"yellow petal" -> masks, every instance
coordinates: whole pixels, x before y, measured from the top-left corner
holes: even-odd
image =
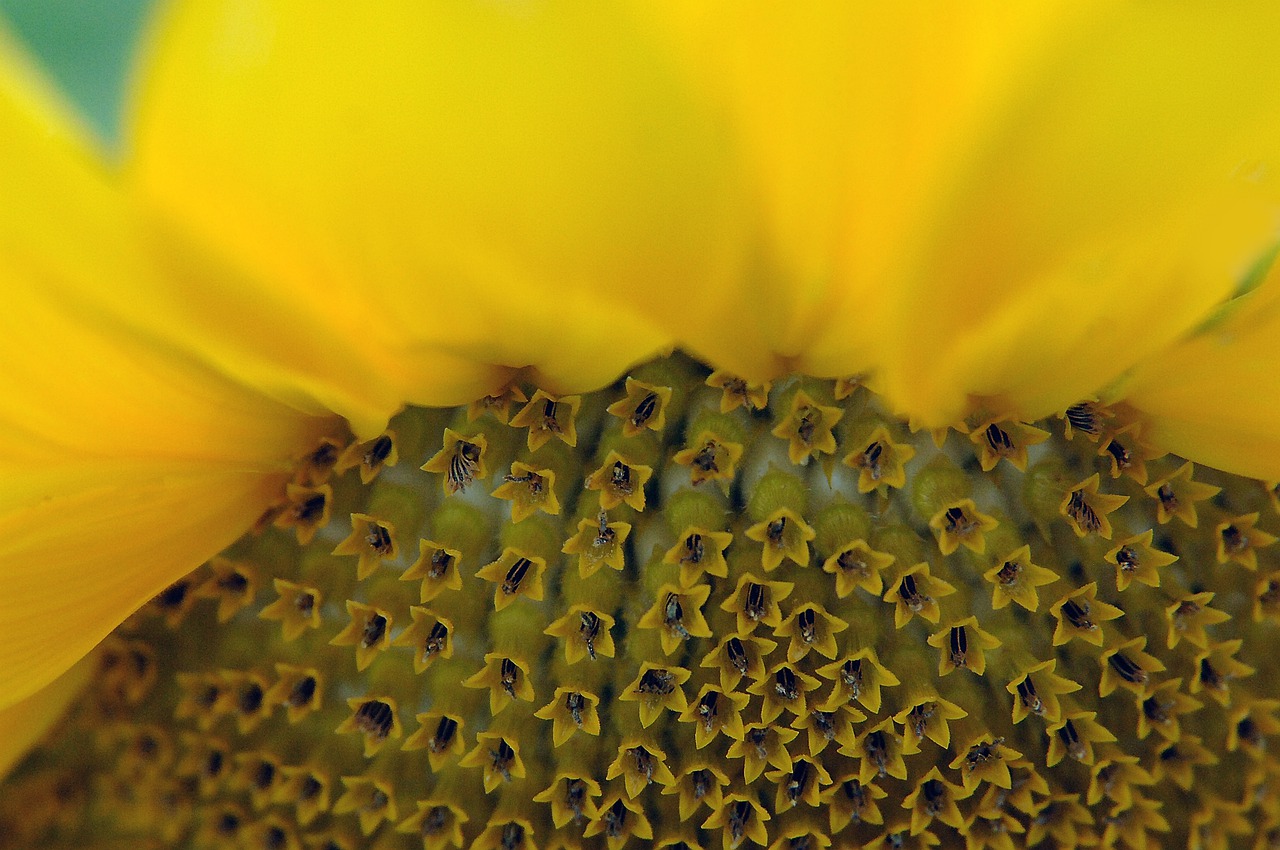
[[[5,708],[0,708],[0,778],[4,777],[30,747],[37,743],[62,716],[70,702],[82,691],[94,672],[95,659],[89,658],[72,667],[44,688]]]
[[[1280,67],[1269,61],[1280,8],[1267,4],[1238,5],[1227,12],[1194,5],[1173,10],[1111,4],[1080,12],[1041,32],[1016,68],[1016,79],[981,105],[986,114],[915,221],[914,239],[899,246],[899,274],[885,279],[902,287],[886,326],[912,331],[889,336],[885,369],[886,389],[906,410],[933,424],[955,419],[968,393],[1002,397],[1031,419],[1085,398],[1194,327],[1269,245],[1277,206],[1276,184],[1265,172],[1274,166],[1280,116]]]
[[[1141,365],[1118,392],[1152,419],[1144,435],[1162,448],[1230,472],[1266,479],[1280,478],[1280,269],[1274,268],[1260,287],[1230,303],[1218,318],[1182,342]]]
[[[592,388],[613,379],[624,367],[671,342],[653,314],[707,315],[717,276],[723,278],[733,202],[716,127],[649,38],[622,7],[553,7],[502,4],[426,5],[409,0],[381,3],[376,14],[346,3],[301,0],[192,1],[173,4],[163,17],[133,120],[133,173],[140,195],[275,292],[271,305],[255,309],[250,320],[257,329],[300,313],[300,329],[325,328],[344,345],[414,402],[454,403],[495,375],[464,364],[534,365],[547,387],[559,392]],[[277,355],[263,350],[270,342],[249,338],[219,350],[220,363],[258,364]],[[252,291],[202,287],[201,296],[217,313],[235,313]],[[285,364],[300,374],[311,366],[296,357]]]
[[[0,698],[0,708],[22,700],[60,675],[143,602],[234,540],[269,503],[292,456],[305,450],[324,425],[232,382],[101,308],[91,294],[112,288],[127,300],[141,281],[157,284],[157,270],[146,261],[144,236],[73,123],[4,37],[0,37],[0,156],[11,165],[0,170],[0,290],[5,296],[0,318],[0,520]]]

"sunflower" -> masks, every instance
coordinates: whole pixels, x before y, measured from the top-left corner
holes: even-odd
[[[175,0],[158,10],[130,95],[122,166],[113,167],[15,44],[0,40],[0,274],[5,275],[0,429],[0,770],[29,753],[0,793],[0,845],[313,848],[766,847],[1207,846],[1280,836],[1276,633],[1280,610],[1280,459],[1275,157],[1280,146],[1280,67],[1270,59],[1280,15],[1271,5],[880,9],[867,5],[458,3]]]

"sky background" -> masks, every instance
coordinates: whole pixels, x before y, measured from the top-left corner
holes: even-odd
[[[156,0],[0,0],[0,12],[5,22],[44,62],[52,75],[108,143],[114,145],[119,137],[121,94],[142,23]]]

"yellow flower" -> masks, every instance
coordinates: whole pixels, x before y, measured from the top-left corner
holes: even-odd
[[[400,828],[511,848],[545,837],[533,796],[501,795],[512,779],[581,782],[587,835],[666,837],[671,826],[636,801],[651,782],[725,784],[722,806],[695,819],[730,845],[823,831],[726,772],[738,757],[809,805],[836,787],[829,824],[874,810],[883,834],[929,846],[959,822],[1017,826],[1044,814],[1038,834],[1142,837],[1184,823],[1147,790],[1157,775],[1116,748],[1067,675],[1167,736],[1173,762],[1202,744],[1158,697],[1176,675],[1209,692],[1231,735],[1203,744],[1265,772],[1262,747],[1279,726],[1264,681],[1277,671],[1259,647],[1275,573],[1268,494],[1230,474],[1280,480],[1280,272],[1272,269],[1280,195],[1280,67],[1271,59],[1280,10],[1262,2],[1210,9],[1063,3],[908,10],[849,2],[806,5],[469,3],[176,0],[161,7],[131,95],[123,165],[114,169],[15,46],[0,35],[0,346],[0,772],[46,731],[90,678],[137,703],[157,665],[129,632],[80,662],[132,613],[164,590],[175,623],[207,596],[235,623],[249,579],[224,562],[198,585],[182,578],[257,526],[263,541],[302,543],[252,580],[276,588],[286,641],[338,637],[321,606],[349,604],[339,640],[370,670],[367,693],[330,698],[309,715],[358,736],[371,763],[329,764],[323,784],[366,835],[412,810],[390,757],[417,705],[383,661],[409,645],[436,723],[492,707],[492,726],[467,730],[466,758],[496,797],[491,818],[454,805],[477,788],[437,787]],[[953,699],[923,692],[937,656],[947,686],[1020,699],[1019,736],[1053,703],[1054,756],[1076,768],[1105,827],[1051,820],[1051,792],[1032,764],[1044,741],[1002,737],[1008,708],[975,717],[925,779],[899,730]],[[757,696],[726,756],[676,777],[650,724],[701,721],[722,693]],[[237,713],[242,734],[270,717],[283,678],[233,671],[187,681],[184,710]],[[580,772],[543,777],[542,742],[516,736],[540,706]],[[841,771],[791,757],[842,712]],[[600,771],[570,727],[583,712],[623,743]],[[301,719],[319,679],[290,663],[284,704]],[[1236,646],[1209,605],[1254,612]],[[398,605],[407,585],[383,581],[389,566],[422,583],[421,608]],[[259,841],[298,845],[293,824],[258,819]],[[410,737],[434,755],[464,750],[447,731]],[[572,680],[620,637],[618,666]],[[1188,626],[1196,636],[1165,650],[1147,635]],[[350,466],[374,495],[355,505],[355,483],[325,483]],[[1027,647],[1009,646],[1025,621],[1044,632]],[[923,783],[885,798],[886,775]],[[1112,590],[1096,581],[1106,563],[1125,573]],[[1134,615],[1097,597],[1151,601]],[[555,798],[557,832],[580,811]],[[933,825],[926,796],[951,790]],[[880,685],[908,692],[881,712]],[[455,631],[493,645],[456,651]],[[260,792],[221,808],[238,820]],[[637,701],[631,725],[608,713]],[[818,628],[817,654],[795,643]],[[553,668],[563,691],[535,678]],[[1257,804],[1280,820],[1275,795]]]

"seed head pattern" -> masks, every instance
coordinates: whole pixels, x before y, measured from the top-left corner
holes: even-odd
[[[830,382],[799,376],[758,386],[676,355],[637,367],[622,383],[578,397],[519,383],[463,409],[406,409],[374,440],[327,440],[303,457],[279,502],[245,538],[132,616],[98,650],[95,684],[0,792],[0,848],[171,847],[299,850],[643,847],[805,850],[832,848],[1280,847],[1280,652],[1280,520],[1275,487],[1197,467],[1152,448],[1134,411],[1090,399],[1034,424],[978,404],[969,420],[929,433],[898,420],[856,375]]]

